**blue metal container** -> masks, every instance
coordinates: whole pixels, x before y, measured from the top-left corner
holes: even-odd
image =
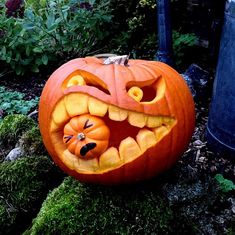
[[[156,1],[157,5],[157,16],[158,36],[159,47],[156,56],[156,60],[163,62],[171,66],[173,65],[172,56],[172,33],[170,15],[170,0],[158,0]]]
[[[208,143],[212,145],[215,150],[221,152],[229,152],[235,155],[235,0],[231,0],[227,2],[225,12],[224,23],[221,40],[220,47],[219,57],[217,67],[216,75],[214,83],[212,100],[209,112],[209,116],[207,126],[207,137]]]

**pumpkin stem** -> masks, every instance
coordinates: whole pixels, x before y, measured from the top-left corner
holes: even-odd
[[[104,60],[103,64],[107,65],[110,64],[117,64],[121,65],[128,66],[129,55],[124,55],[120,56],[114,56],[108,57],[108,58]]]

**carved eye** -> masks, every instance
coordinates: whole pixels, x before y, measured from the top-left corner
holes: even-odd
[[[163,97],[166,89],[165,82],[163,78],[160,78],[154,81],[140,82],[129,82],[127,85],[127,91],[128,95],[136,101],[142,103],[147,104],[151,102],[155,102]]]
[[[110,93],[108,89],[106,84],[100,79],[96,76],[88,72],[81,70],[77,70],[68,76],[67,80],[66,78],[62,85],[62,89],[66,89],[70,87],[77,86],[91,86],[96,88],[100,90],[105,93],[110,95]]]
[[[70,79],[69,80],[67,84],[67,87],[75,86],[79,85],[80,86],[86,85],[86,83],[84,79],[81,75],[76,75],[74,76]]]
[[[128,95],[134,99],[135,100],[139,102],[141,101],[143,97],[143,93],[142,89],[136,86],[131,87],[128,91]]]

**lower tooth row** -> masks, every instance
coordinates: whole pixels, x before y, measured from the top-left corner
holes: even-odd
[[[172,126],[174,120],[170,118],[148,116],[147,118],[144,114],[125,110],[111,105],[108,105],[96,99],[83,94],[76,94],[74,93],[67,96],[56,105],[52,115],[51,130],[54,136],[56,148],[64,151],[64,153],[61,160],[71,169],[81,172],[83,171],[88,172],[94,172],[100,170],[107,170],[111,167],[118,167],[124,163],[132,160],[138,157],[148,149],[156,144],[169,130],[161,124],[166,123]],[[153,130],[142,129],[137,133],[136,139],[129,137],[121,141],[118,149],[114,147],[109,148],[101,155],[99,159],[96,158],[87,160],[80,159],[66,150],[64,146],[60,146],[58,138],[60,138],[59,132],[66,122],[72,117],[86,113],[97,116],[103,116],[108,112],[109,114],[109,118],[116,121],[122,121],[128,118],[128,122],[133,126],[136,126],[142,128],[146,125]]]
[[[109,169],[112,167],[118,167],[125,163],[130,161],[136,158],[142,154],[148,149],[156,144],[168,131],[166,127],[162,126],[163,127],[156,128],[152,131],[144,129],[145,130],[140,130],[136,137],[136,141],[133,137],[128,137],[121,142],[118,149],[114,147],[109,148],[100,156],[99,160],[97,158],[86,160],[79,158],[72,154],[67,150],[65,150],[61,160],[71,169],[74,170],[74,169],[80,172],[87,172],[91,171],[92,172]]]

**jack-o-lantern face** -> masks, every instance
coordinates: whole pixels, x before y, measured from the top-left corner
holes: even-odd
[[[195,116],[193,99],[185,83],[178,73],[168,66],[159,62],[139,60],[129,60],[128,65],[110,64],[103,64],[103,60],[91,57],[73,60],[62,66],[52,74],[44,89],[40,100],[39,113],[39,120],[40,128],[45,145],[47,149],[57,164],[66,172],[82,181],[106,184],[125,183],[149,178],[167,169],[175,163],[188,145],[194,128]]]

